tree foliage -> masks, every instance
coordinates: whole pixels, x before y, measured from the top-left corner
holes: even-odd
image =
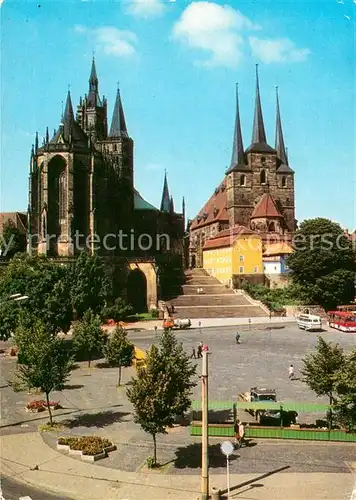
[[[78,319],[82,318],[85,312],[90,309],[95,313],[100,313],[106,302],[110,294],[109,280],[102,262],[97,255],[91,256],[87,252],[83,251],[75,262],[72,278],[71,293],[71,299],[74,310]]]
[[[292,271],[292,277],[294,282],[302,287],[314,303],[322,305],[326,309],[334,309],[337,305],[350,303],[354,296],[354,276],[356,269],[356,255],[351,242],[344,233],[340,225],[324,218],[317,218],[302,222],[295,236],[295,251],[288,259],[288,265]]]
[[[29,388],[38,388],[46,395],[46,399],[51,425],[53,424],[49,395],[54,390],[58,391],[62,390],[72,368],[72,360],[68,351],[65,347],[63,341],[56,336],[49,335],[44,324],[38,320],[30,327],[21,325],[20,330],[16,332],[16,338],[19,348],[19,360],[21,359],[16,375],[17,379]]]
[[[336,373],[335,380],[335,389],[337,393],[336,400],[334,406],[336,421],[351,431],[356,429],[356,349],[346,356],[344,366]]]
[[[3,225],[2,234],[0,238],[0,243],[1,255],[6,258],[12,258],[15,254],[25,252],[26,248],[26,235],[20,232],[13,221],[9,218]]]
[[[113,366],[118,367],[118,375],[117,386],[120,386],[121,380],[121,368],[131,366],[134,354],[134,346],[132,342],[127,338],[127,333],[122,327],[118,326],[110,336],[103,350],[106,359],[109,365]]]
[[[146,367],[139,370],[136,378],[132,379],[132,384],[127,390],[128,397],[134,407],[134,416],[135,422],[139,423],[144,431],[152,435],[154,449],[153,464],[157,465],[156,434],[166,433],[166,428],[172,426],[178,417],[182,416],[189,408],[191,403],[191,390],[196,384],[191,380],[197,368],[192,365],[190,359],[184,351],[182,345],[178,343],[172,332],[166,330],[160,339],[158,347],[153,345],[148,352],[146,360]]]
[[[337,376],[343,368],[345,364],[345,358],[343,350],[339,345],[326,342],[320,335],[318,339],[315,353],[310,353],[302,360],[304,367],[301,371],[304,378],[304,382],[319,396],[328,396],[330,406],[334,403],[335,399],[336,387],[335,382]],[[328,417],[330,428],[332,424],[332,415],[330,410]]]
[[[82,320],[76,323],[73,329],[73,348],[76,353],[84,356],[87,361],[89,368],[94,354],[102,350],[104,343],[104,333],[101,327],[101,320],[99,316],[94,314],[92,310],[89,310],[85,312]]]
[[[125,320],[129,316],[133,314],[133,310],[132,306],[127,304],[121,297],[115,299],[114,303],[103,308],[101,315],[102,319],[105,320],[112,319],[117,322]]]

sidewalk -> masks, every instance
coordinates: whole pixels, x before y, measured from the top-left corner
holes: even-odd
[[[296,321],[294,317],[272,317],[271,320],[267,317],[253,317],[251,318],[244,317],[240,318],[203,318],[191,319],[191,328],[200,328],[234,326],[244,325],[248,326],[249,324],[254,325],[259,325],[263,324],[267,327],[278,324],[278,325],[286,323],[290,324]],[[133,323],[125,323],[124,328],[128,330],[154,330],[156,326],[158,329],[162,329],[163,320],[151,320],[149,321],[140,321]],[[115,327],[105,327],[112,330]]]
[[[200,498],[200,473],[175,475],[162,472],[138,473],[130,473],[86,463],[70,457],[47,446],[37,432],[2,435],[1,457],[0,466],[2,476],[26,483],[49,492],[65,495],[72,499],[83,500],[193,500]],[[272,460],[270,471],[264,474],[252,474],[230,475],[231,498],[262,500],[320,500],[350,500],[355,483],[355,475],[328,473],[298,474],[274,469]],[[210,486],[215,486],[222,489],[226,488],[226,476],[213,474],[210,478]],[[349,464],[351,472],[356,464]],[[37,465],[39,470],[31,470]]]

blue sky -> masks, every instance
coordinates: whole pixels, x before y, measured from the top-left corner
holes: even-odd
[[[355,4],[353,0],[298,1],[194,2],[178,0],[92,1],[3,1],[0,9],[2,30],[1,65],[2,102],[1,139],[1,211],[25,210],[27,206],[27,185],[30,148],[37,129],[43,137],[47,124],[51,131],[59,125],[62,105],[69,84],[74,105],[87,91],[92,54],[95,50],[100,92],[108,97],[110,121],[118,80],[120,86],[129,132],[135,143],[135,185],[150,203],[159,206],[165,168],[176,209],[180,208],[182,195],[186,197],[188,217],[193,217],[223,178],[230,161],[235,110],[235,82],[239,82],[242,129],[245,149],[251,142],[255,87],[255,63],[259,63],[262,103],[268,142],[274,146],[275,112],[275,85],[279,86],[282,121],[291,167],[296,171],[296,215],[298,220],[318,216],[328,217],[351,229],[355,228],[355,148],[354,53]]]

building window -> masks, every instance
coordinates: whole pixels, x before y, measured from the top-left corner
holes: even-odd
[[[241,261],[239,262],[244,262],[244,255],[240,255],[239,260]]]
[[[239,268],[239,273],[242,274],[244,273],[244,268],[245,267],[241,266]]]
[[[258,273],[258,266],[254,266],[254,273]]]
[[[260,183],[262,184],[266,184],[266,174],[265,170],[262,170],[260,174]]]
[[[243,174],[241,174],[240,179],[240,184],[241,186],[245,186],[246,182],[246,176]]]
[[[261,156],[261,164],[264,165],[265,165],[266,161],[266,158],[263,156]]]
[[[287,180],[285,176],[283,176],[282,179],[282,187],[286,187],[287,185]]]
[[[113,147],[113,151],[115,151],[116,153],[117,149],[117,144],[114,144]]]
[[[59,179],[59,215],[60,219],[64,219],[66,214],[65,207],[66,209],[66,205],[65,203],[66,199],[65,184],[65,173],[64,171],[60,174]]]

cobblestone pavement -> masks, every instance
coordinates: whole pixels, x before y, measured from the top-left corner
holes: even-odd
[[[202,340],[209,345],[210,352],[209,391],[210,400],[225,401],[236,399],[238,393],[247,390],[254,385],[275,388],[279,400],[304,401],[315,402],[315,396],[300,380],[288,381],[288,367],[292,362],[296,369],[297,379],[301,365],[301,358],[315,346],[317,334],[307,333],[289,325],[284,329],[268,330],[262,326],[251,328],[238,328],[241,333],[241,345],[236,345],[234,336],[236,328],[210,328],[176,332],[188,352]],[[125,387],[116,389],[116,369],[99,367],[96,361],[93,368],[87,368],[85,363],[78,363],[78,367],[73,372],[65,390],[61,393],[52,393],[51,399],[59,400],[64,409],[55,411],[55,421],[67,421],[59,434],[94,434],[109,437],[119,449],[97,464],[129,471],[140,471],[144,462],[152,452],[151,440],[133,421],[131,413],[132,408],[125,395]],[[271,467],[287,467],[294,472],[350,472],[349,462],[355,461],[354,445],[346,443],[310,443],[306,442],[254,440],[251,447],[240,449],[231,459],[231,471],[237,473],[262,473]],[[180,474],[193,474],[199,472],[199,440],[190,437],[188,428],[175,428],[167,435],[158,437],[158,457],[160,462],[166,464],[163,473]],[[1,376],[2,410],[2,432],[9,433],[30,431],[49,419],[46,415],[25,413],[24,408],[28,401],[39,397],[15,392],[6,385],[16,364],[13,360],[3,359]],[[220,441],[211,439],[211,473],[221,473],[225,472],[225,462],[219,450]],[[356,345],[356,335],[324,332],[325,339],[340,343],[346,349],[350,349]],[[146,349],[155,340],[155,332],[130,332],[131,337],[139,347]],[[299,415],[299,421],[310,421],[324,416],[316,414]],[[51,446],[55,445],[56,434],[43,434],[44,440]],[[123,369],[123,382],[127,382],[134,373],[133,368]],[[200,399],[199,379],[197,375],[197,386],[194,390],[194,399]],[[240,417],[245,418],[247,414],[243,413]]]

